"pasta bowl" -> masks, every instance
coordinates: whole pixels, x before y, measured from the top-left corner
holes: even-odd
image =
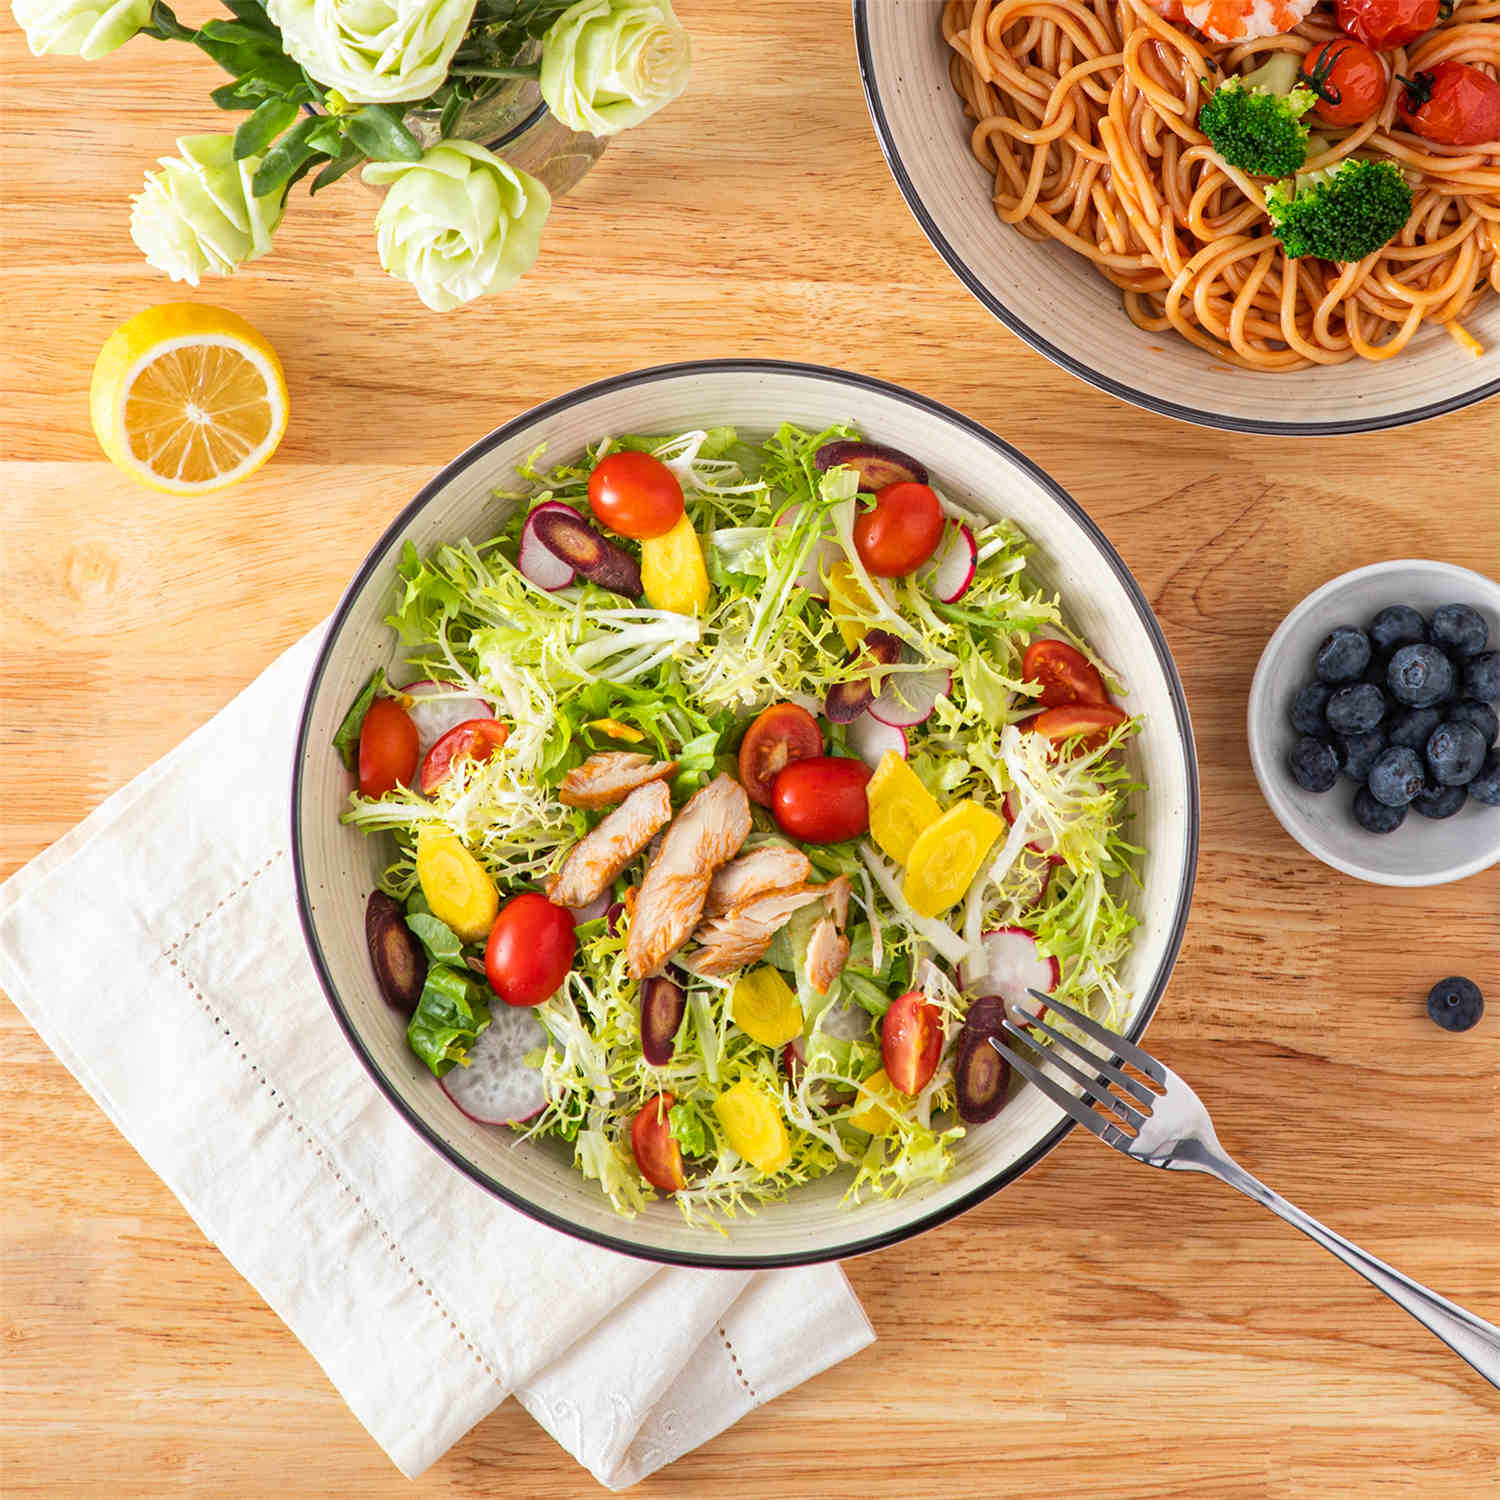
[[[451,462],[418,493],[376,543],[334,613],[302,711],[292,789],[292,835],[298,900],[309,952],[341,1029],[389,1101],[452,1166],[524,1213],[587,1240],[650,1259],[703,1266],[759,1267],[834,1259],[880,1247],[949,1218],[1011,1182],[1059,1143],[1070,1123],[1039,1091],[1021,1090],[996,1117],[961,1140],[951,1175],[898,1197],[845,1205],[848,1172],[819,1179],[717,1231],[688,1225],[671,1201],[656,1201],[634,1218],[625,1218],[572,1166],[571,1151],[560,1141],[524,1141],[508,1128],[476,1124],[461,1113],[406,1045],[404,1019],[381,998],[366,945],[364,905],[388,857],[380,843],[339,822],[351,782],[330,741],[373,667],[398,662],[396,638],[387,625],[400,553],[408,542],[424,553],[440,542],[492,535],[500,509],[496,488],[518,488],[516,469],[545,441],[550,460],[570,460],[603,434],[731,424],[748,434],[770,434],[785,420],[816,428],[853,420],[868,439],[926,456],[937,485],[966,508],[1014,519],[1036,543],[1035,577],[1059,593],[1070,621],[1128,680],[1123,707],[1144,717],[1144,730],[1127,743],[1132,782],[1129,838],[1148,850],[1128,899],[1140,925],[1119,976],[1130,997],[1125,1029],[1142,1034],[1166,987],[1187,919],[1198,849],[1198,794],[1192,733],[1182,688],[1158,622],[1122,561],[1082,508],[1016,449],[959,414],[891,385],[836,370],[778,362],[725,360],[649,369],[581,388],[507,422]]]
[[[1053,241],[1031,240],[997,218],[992,201],[993,177],[970,153],[971,122],[948,75],[952,51],[941,33],[943,6],[930,0],[852,0],[856,48],[866,97],[879,141],[896,183],[921,228],[961,281],[1005,326],[1060,367],[1122,400],[1180,420],[1228,430],[1291,435],[1354,433],[1398,426],[1460,409],[1500,391],[1500,295],[1485,298],[1464,325],[1485,351],[1476,358],[1438,326],[1423,326],[1399,356],[1279,373],[1241,369],[1191,345],[1174,331],[1146,332],[1129,320],[1116,289],[1087,260]]]

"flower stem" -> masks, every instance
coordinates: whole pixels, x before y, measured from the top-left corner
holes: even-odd
[[[472,66],[460,63],[456,63],[450,67],[450,76],[498,79],[540,79],[540,64],[489,67],[485,66]]]

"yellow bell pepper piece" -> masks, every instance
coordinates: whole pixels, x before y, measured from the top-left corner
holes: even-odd
[[[803,1032],[804,1017],[796,996],[779,971],[771,965],[763,965],[746,973],[736,982],[731,995],[730,1011],[733,1022],[755,1040],[767,1046],[781,1047]]]
[[[710,587],[700,542],[685,513],[670,530],[661,536],[641,542],[641,570],[643,594],[653,608],[691,615],[703,614],[710,598]]]
[[[847,648],[853,651],[864,639],[870,627],[865,623],[872,610],[873,603],[847,559],[841,559],[830,568],[828,578],[829,608],[837,628]]]
[[[496,919],[499,903],[497,888],[481,865],[455,836],[424,827],[418,834],[416,864],[419,883],[433,915],[450,927],[465,942],[478,942],[486,938]]]
[[[894,751],[886,751],[866,787],[871,835],[877,845],[892,859],[905,866],[920,834],[941,817],[941,807],[903,758]]]
[[[880,1069],[863,1080],[858,1104],[849,1116],[849,1124],[872,1135],[884,1135],[895,1122],[889,1104],[895,1101],[895,1091],[884,1069]]]
[[[614,718],[602,718],[586,722],[584,727],[613,739],[631,743],[638,743],[644,740],[645,736],[643,732]]]
[[[1005,827],[1004,818],[970,800],[961,801],[921,831],[910,851],[903,891],[907,901],[921,916],[936,917],[963,897],[985,857]]]
[[[787,1166],[791,1160],[791,1146],[780,1109],[772,1097],[752,1081],[746,1080],[721,1093],[714,1101],[713,1108],[728,1143],[733,1150],[763,1173],[771,1174]]]

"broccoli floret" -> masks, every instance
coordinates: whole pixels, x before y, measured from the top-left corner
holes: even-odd
[[[1241,77],[1232,77],[1224,81],[1201,108],[1197,123],[1219,155],[1230,164],[1254,175],[1284,177],[1296,171],[1306,160],[1309,131],[1300,119],[1317,101],[1317,93],[1297,84],[1300,58],[1294,51],[1277,51],[1261,68]]]
[[[1314,256],[1334,262],[1356,262],[1380,248],[1402,229],[1411,213],[1413,197],[1399,167],[1394,162],[1346,159],[1331,167],[1273,185],[1267,195],[1267,208],[1274,231],[1290,257]]]

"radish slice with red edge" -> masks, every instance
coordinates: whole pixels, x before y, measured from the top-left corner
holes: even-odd
[[[605,917],[614,903],[612,889],[607,887],[597,898],[583,906],[568,908],[576,925]]]
[[[902,727],[884,724],[867,711],[847,725],[846,738],[848,747],[872,768],[877,767],[886,752],[892,751],[904,760],[908,756],[908,745],[906,733]]]
[[[842,548],[833,538],[821,537],[812,544],[802,568],[794,580],[796,584],[820,600],[827,602],[828,594],[825,577],[844,555]],[[779,527],[793,524],[799,516],[803,506],[796,504],[787,508],[774,524]]]
[[[1038,825],[1038,838],[1028,841],[1027,846],[1032,852],[1045,856],[1051,863],[1062,863],[1061,857],[1056,853],[1055,836],[1043,825]],[[1020,802],[1013,787],[1005,792],[1002,804],[1002,809],[1007,822],[1013,826],[1020,811]]]
[[[575,582],[575,569],[542,541],[537,531],[537,520],[549,512],[565,512],[576,519],[578,513],[562,502],[550,501],[536,507],[529,513],[521,533],[517,566],[527,579],[546,591],[557,591]]]
[[[1034,934],[1026,928],[1012,926],[989,931],[981,939],[986,971],[961,974],[964,988],[999,997],[1003,1001],[1008,1018],[1018,1027],[1027,1027],[1037,1016],[1045,1013],[1046,1008],[1029,993],[1032,988],[1047,993],[1054,991],[1060,981],[1060,968],[1056,957],[1039,955]]]
[[[480,1124],[499,1125],[518,1123],[536,1116],[547,1103],[541,1071],[525,1063],[526,1055],[547,1045],[547,1032],[529,1008],[495,1005],[490,1025],[468,1049],[469,1066],[455,1065],[440,1081],[443,1090],[464,1115]]]
[[[977,546],[972,532],[966,524],[949,518],[944,534],[925,578],[928,588],[943,603],[955,603],[969,589],[977,567]]]
[[[931,716],[938,698],[947,695],[951,688],[951,673],[946,669],[930,669],[926,671],[889,673],[883,689],[870,706],[868,712],[877,720],[890,727],[905,728],[921,723]]]
[[[483,699],[462,693],[454,684],[431,680],[420,680],[397,690],[413,700],[408,712],[417,730],[419,757],[423,761],[434,744],[453,728],[475,719],[494,718],[493,707]]]

